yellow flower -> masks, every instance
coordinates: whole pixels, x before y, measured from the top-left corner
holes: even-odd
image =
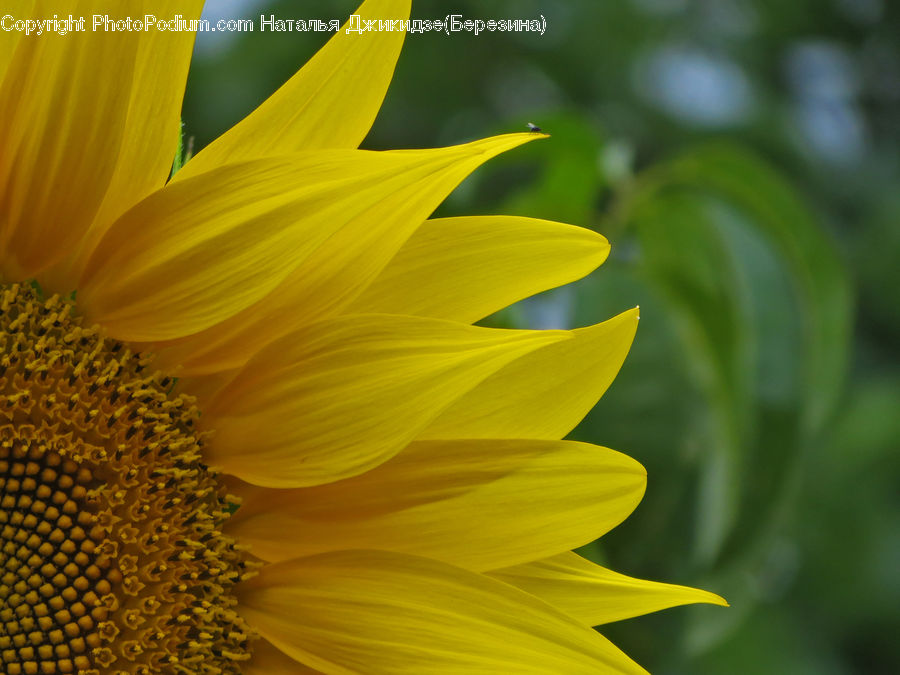
[[[442,149],[386,152],[357,151],[381,103],[402,43],[402,33],[337,34],[305,67],[250,116],[197,155],[168,183],[193,35],[181,32],[88,31],[65,35],[0,32],[0,490],[0,662],[3,673],[277,673],[644,672],[590,627],[679,604],[724,601],[709,592],[622,577],[570,553],[621,522],[642,497],[646,477],[640,464],[610,449],[562,440],[609,386],[629,348],[637,323],[636,311],[575,331],[507,331],[472,326],[473,322],[518,299],[581,277],[604,261],[609,245],[592,231],[552,222],[510,217],[426,219],[446,195],[483,161],[541,135],[513,134]],[[128,5],[134,15],[198,17],[200,2],[161,0]],[[410,0],[369,0],[358,11],[364,18],[408,18]],[[45,18],[62,11],[56,2],[18,2],[14,16]],[[88,0],[70,4],[76,17],[108,13],[108,3]]]

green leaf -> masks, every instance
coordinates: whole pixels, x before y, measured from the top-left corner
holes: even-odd
[[[725,554],[732,560],[762,556],[799,475],[805,450],[812,448],[840,393],[846,366],[851,312],[848,277],[832,243],[808,207],[785,180],[752,153],[732,145],[716,144],[702,147],[650,168],[639,178],[616,213],[621,225],[633,228],[638,242],[637,270],[664,299],[680,331],[692,378],[706,397],[707,414],[696,414],[706,446],[698,490],[696,560],[709,568]]]
[[[170,178],[176,174],[183,166],[186,160],[184,154],[184,124],[182,120],[181,124],[176,151],[170,176]]]
[[[807,400],[803,431],[813,432],[820,427],[833,410],[844,379],[846,369],[851,322],[851,293],[847,273],[832,241],[825,235],[819,222],[794,189],[766,163],[749,151],[728,143],[714,143],[687,153],[672,161],[658,165],[644,175],[640,191],[644,199],[660,189],[675,187],[700,190],[723,197],[746,212],[786,260],[804,298],[806,344],[809,348],[804,356]]]
[[[706,421],[709,446],[700,481],[696,554],[701,561],[710,562],[716,557],[736,518],[742,490],[740,471],[741,455],[748,446],[748,432],[755,413],[752,389],[754,338],[746,297],[735,271],[737,265],[705,201],[693,194],[679,191],[660,191],[649,198],[636,203],[630,215],[630,221],[637,231],[642,257],[642,272],[667,300],[681,331],[694,377],[706,393],[711,412]]]

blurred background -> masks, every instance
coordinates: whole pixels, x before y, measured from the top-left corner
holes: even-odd
[[[542,217],[594,228],[613,243],[609,262],[582,282],[526,301],[486,321],[493,326],[565,327],[592,324],[639,303],[643,317],[634,347],[615,384],[572,436],[625,451],[647,466],[650,481],[645,499],[625,525],[580,552],[629,575],[706,587],[727,596],[733,608],[694,607],[675,609],[600,629],[654,674],[900,674],[900,301],[900,3],[888,0],[415,0],[413,17],[433,18],[456,12],[468,18],[547,18],[547,34],[409,35],[383,110],[364,148],[436,147],[538,124],[553,137],[495,159],[459,187],[438,215],[507,213]],[[289,77],[328,37],[324,33],[201,34],[188,87],[184,123],[196,150],[237,121]],[[345,19],[357,6],[354,0],[259,1],[215,0],[206,12],[210,18],[258,18],[261,12],[294,19]]]

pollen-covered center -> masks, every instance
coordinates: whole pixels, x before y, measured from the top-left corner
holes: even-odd
[[[227,495],[201,461],[202,436],[193,429],[198,413],[190,397],[170,393],[171,380],[149,369],[149,358],[80,325],[71,302],[55,297],[44,301],[28,286],[0,286],[0,671],[6,675],[71,672],[80,675],[174,673],[239,673],[241,662],[249,658],[249,631],[234,609],[233,584],[248,573],[249,565],[221,529],[230,511]]]

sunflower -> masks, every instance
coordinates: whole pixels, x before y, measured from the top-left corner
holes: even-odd
[[[518,217],[427,218],[444,197],[481,162],[542,135],[517,133],[440,149],[376,152],[357,150],[380,106],[401,47],[403,33],[336,34],[312,60],[259,108],[170,176],[193,35],[182,32],[87,31],[68,35],[0,33],[0,347],[0,661],[3,673],[277,673],[644,672],[591,627],[688,602],[724,603],[712,593],[625,577],[571,553],[621,522],[639,502],[645,486],[644,468],[622,453],[562,439],[606,390],[630,347],[638,319],[636,309],[595,326],[569,331],[503,330],[474,326],[475,321],[518,299],[584,276],[603,262],[610,247],[601,235],[574,226]],[[158,0],[128,5],[135,15],[198,17],[201,2]],[[356,12],[365,18],[409,18],[409,0],[369,0]],[[12,15],[46,18],[61,8],[41,1],[19,3]],[[108,2],[72,2],[75,16],[107,13]]]

